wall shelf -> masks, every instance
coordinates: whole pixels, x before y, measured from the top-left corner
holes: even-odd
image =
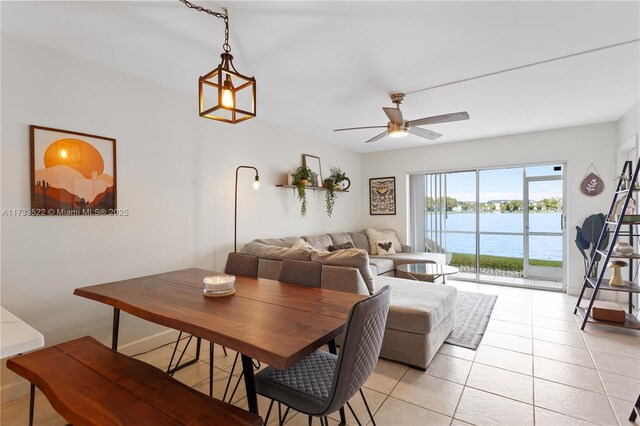
[[[306,185],[305,190],[316,190],[327,191],[328,189],[323,187],[311,186],[307,186]],[[282,185],[276,185],[276,187],[281,188],[288,188],[297,189],[297,186],[293,185],[284,185],[280,184]],[[342,190],[336,189],[335,191],[336,193],[340,193],[349,192],[349,190]]]

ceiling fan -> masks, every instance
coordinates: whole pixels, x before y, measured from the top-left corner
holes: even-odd
[[[392,101],[397,107],[383,107],[382,109],[390,120],[386,126],[371,126],[334,129],[334,131],[340,131],[375,128],[386,128],[385,131],[366,141],[365,143],[373,142],[387,136],[394,138],[405,137],[410,133],[429,140],[434,140],[442,136],[442,134],[426,129],[421,128],[417,126],[450,122],[470,119],[469,115],[466,111],[433,116],[409,121],[405,121],[399,106],[405,100],[405,94],[401,93],[395,93],[390,96]]]

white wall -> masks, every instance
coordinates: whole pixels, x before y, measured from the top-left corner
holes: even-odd
[[[262,187],[256,192],[251,188],[253,173],[241,169],[239,199],[239,246],[252,238],[360,229],[361,155],[326,144],[255,119],[235,126],[197,117],[197,94],[182,94],[36,44],[2,33],[1,204],[2,209],[30,208],[28,124],[65,129],[112,137],[117,140],[118,207],[130,209],[128,217],[1,217],[1,304],[43,333],[47,345],[89,334],[107,343],[110,336],[111,309],[102,304],[71,295],[76,287],[193,266],[221,269],[233,244],[234,168],[245,163],[259,168]],[[302,219],[292,191],[274,188],[283,180],[287,170],[299,166],[302,153],[320,156],[325,175],[331,166],[340,166],[353,178],[352,193],[340,194],[332,219],[325,216],[323,193],[311,194],[308,217]],[[125,314],[121,321],[121,344],[126,345],[165,330]],[[15,380],[14,374],[2,371],[3,386]]]
[[[622,145],[626,143],[630,140],[637,137],[640,132],[640,100],[624,114],[618,122],[617,131],[617,139],[618,145]]]
[[[607,212],[613,195],[614,186],[611,179],[616,175],[616,122],[475,140],[411,149],[364,154],[362,182],[367,182],[371,177],[395,176],[397,188],[397,214],[393,216],[368,216],[368,192],[363,192],[362,200],[363,222],[366,226],[394,228],[406,240],[408,223],[407,216],[407,174],[414,172],[428,172],[460,170],[499,166],[520,165],[547,162],[567,162],[566,200],[567,228],[568,265],[565,269],[565,279],[572,294],[582,285],[583,267],[582,257],[574,243],[576,226],[581,226],[585,217],[597,212]],[[605,182],[605,191],[597,197],[586,197],[579,192],[579,185],[592,161]]]

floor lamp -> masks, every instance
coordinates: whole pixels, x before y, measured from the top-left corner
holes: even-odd
[[[237,212],[238,208],[237,204],[238,194],[238,173],[241,168],[252,169],[255,171],[255,178],[253,184],[253,188],[257,190],[260,186],[258,170],[252,166],[247,166],[241,165],[236,168],[235,177],[235,197],[234,220],[234,253],[237,253]]]

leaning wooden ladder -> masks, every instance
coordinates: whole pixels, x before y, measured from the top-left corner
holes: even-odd
[[[640,221],[625,221],[626,210],[634,192],[640,192],[635,188],[640,168],[640,161],[633,170],[632,161],[626,161],[623,168],[609,211],[605,219],[605,224],[598,239],[595,252],[593,251],[583,283],[582,289],[574,310],[574,314],[578,313],[583,318],[581,327],[583,331],[587,323],[609,326],[636,329],[640,329],[640,322],[633,312],[633,301],[632,297],[634,293],[640,293],[640,286],[633,281],[633,260],[640,260],[640,254],[635,253],[627,256],[614,254],[613,249],[619,236],[629,236],[629,242],[633,243],[633,237],[640,235],[634,232],[633,226],[640,224]],[[627,292],[629,299],[628,311],[625,323],[616,323],[605,321],[599,321],[591,317],[592,309],[595,301],[600,290]],[[622,258],[629,259],[629,281],[625,281],[625,286],[612,286],[603,281],[606,270],[606,266],[611,258]],[[580,304],[587,289],[594,289],[587,308],[582,308]],[[598,261],[596,254],[600,254],[604,266],[597,272],[597,278],[590,277]],[[600,250],[607,234],[610,238],[606,250]],[[613,211],[619,205],[618,200],[624,200],[620,213],[616,216],[617,211]],[[623,175],[628,178],[627,189],[621,189],[624,180]],[[623,225],[628,226],[628,231],[621,230]],[[614,230],[610,232],[609,226],[614,226]]]

